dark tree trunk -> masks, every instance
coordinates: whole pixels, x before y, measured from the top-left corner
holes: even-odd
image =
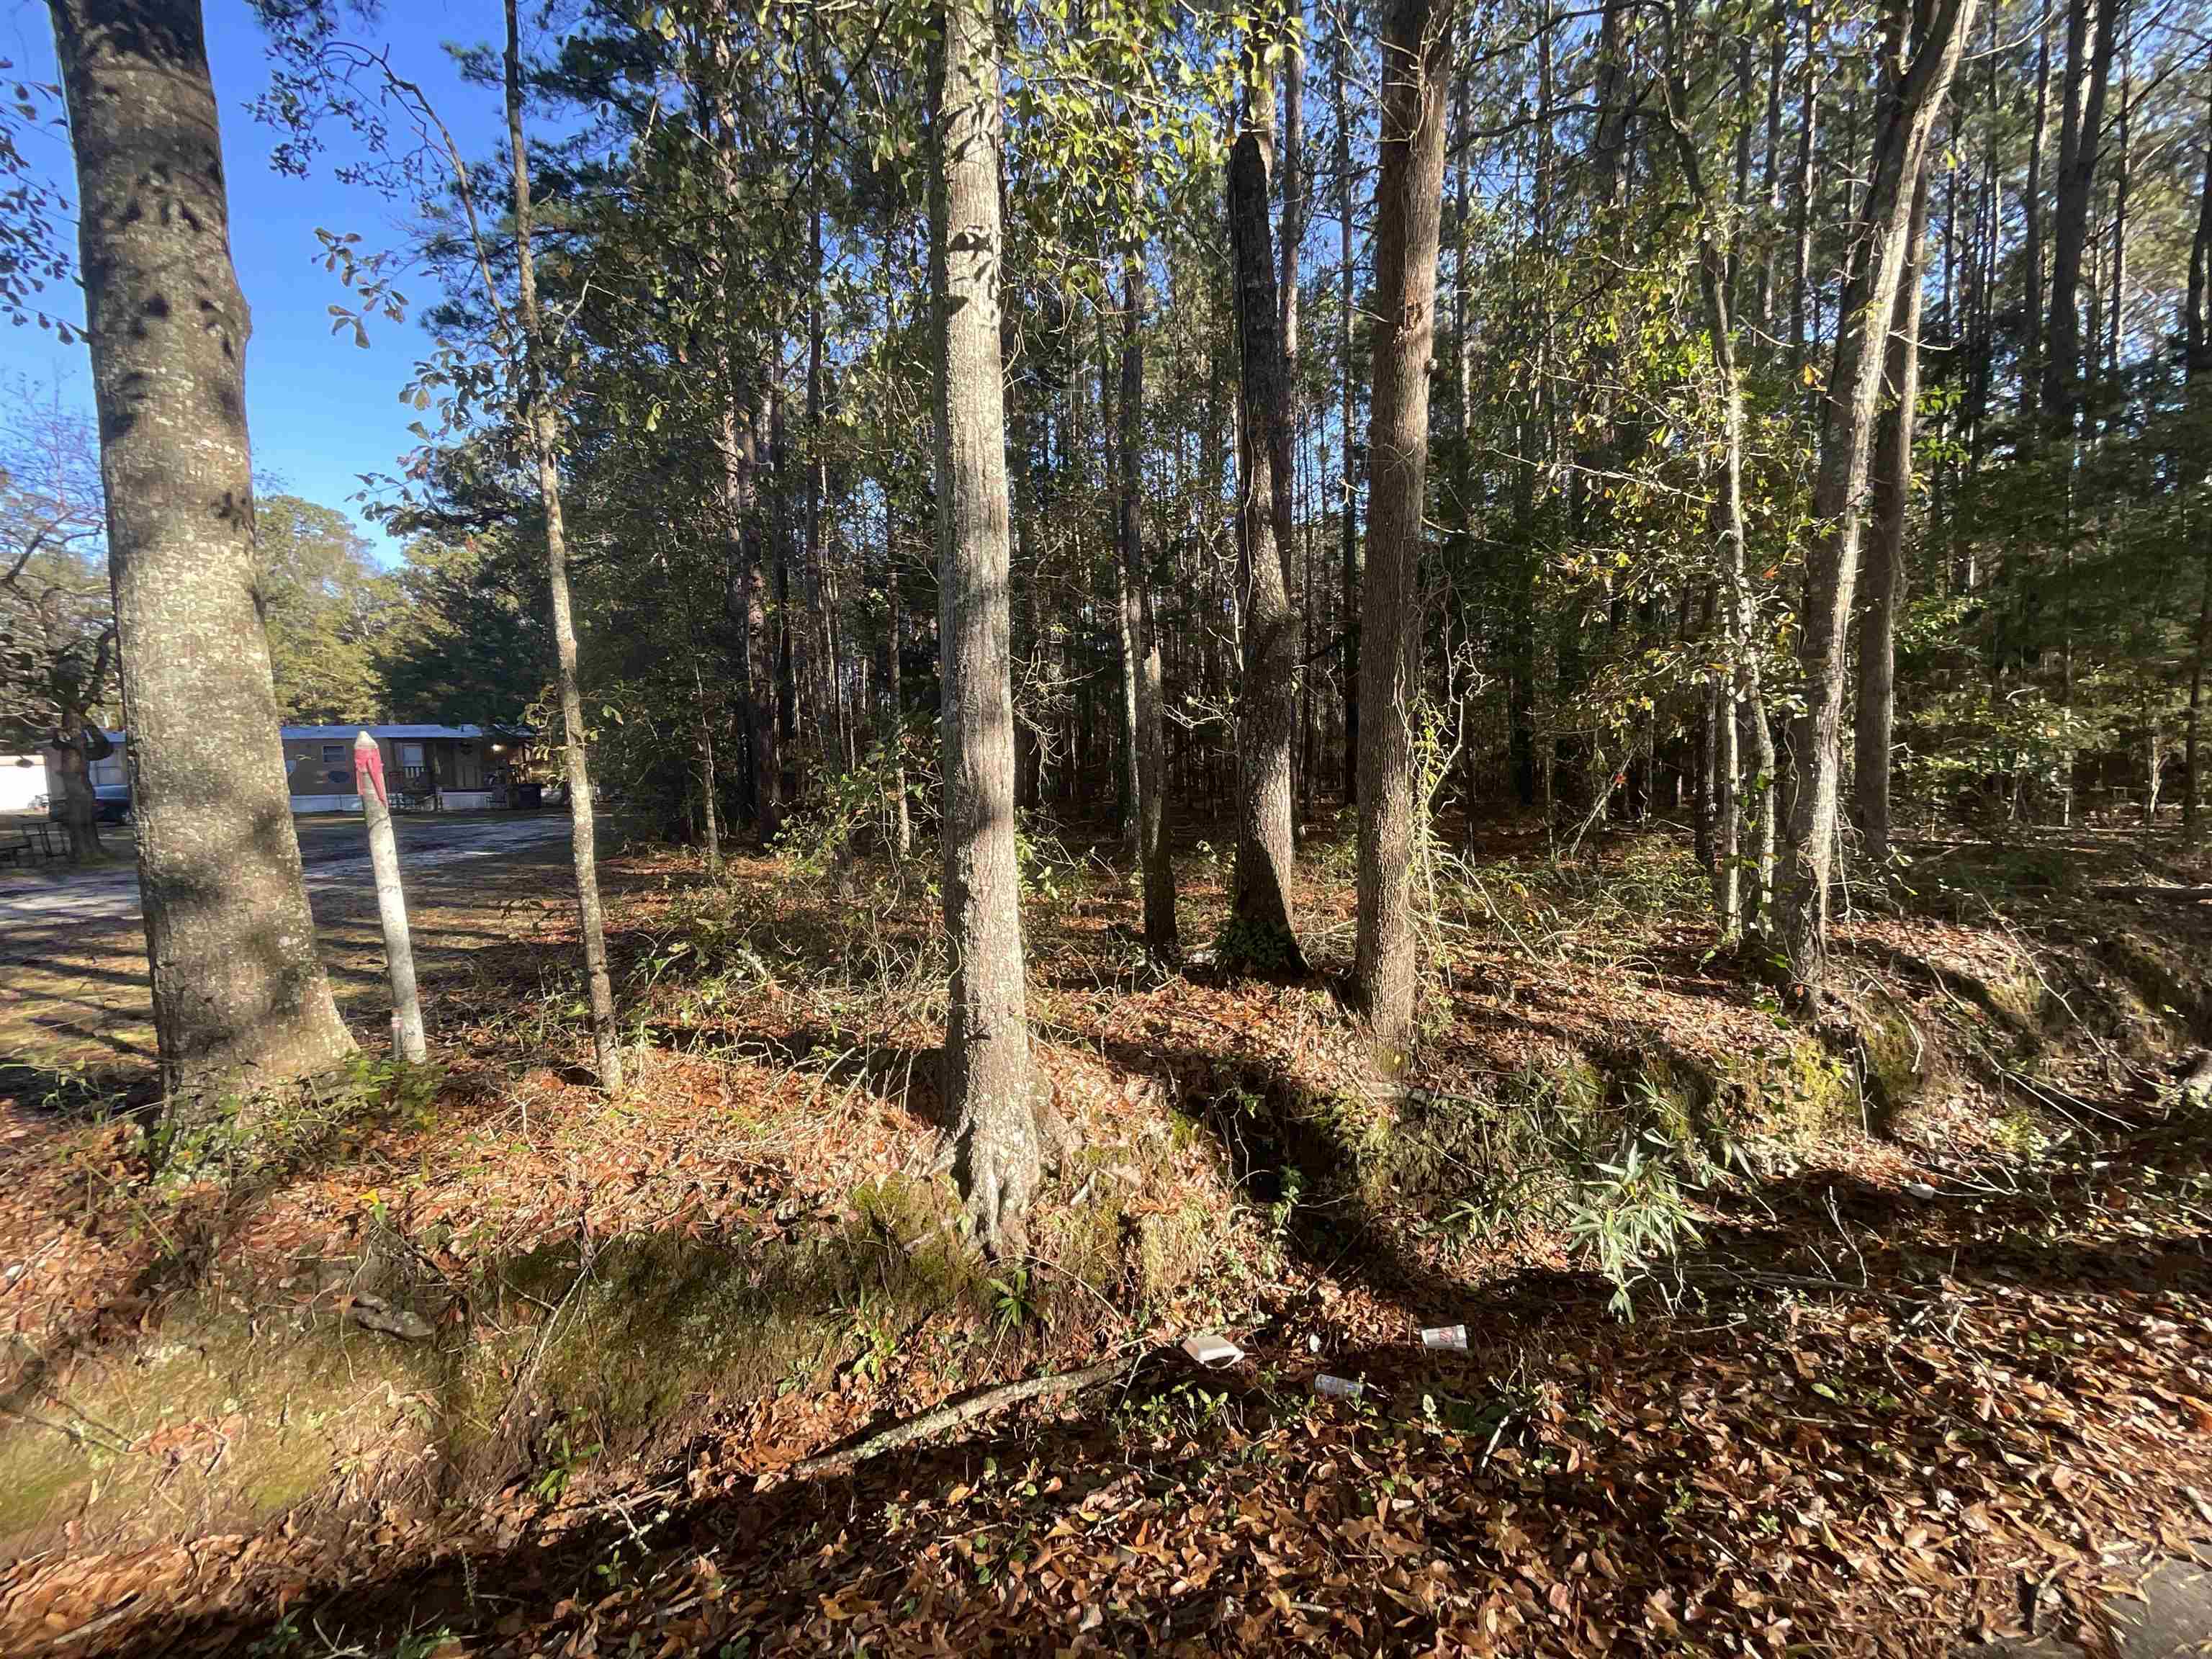
[[[1350,107],[1346,91],[1350,23],[1349,15],[1339,24],[1331,60],[1331,82],[1336,131],[1334,166],[1339,228],[1340,273],[1338,348],[1343,442],[1340,512],[1340,565],[1343,638],[1342,667],[1344,744],[1342,769],[1344,793],[1347,805],[1356,798],[1359,722],[1358,684],[1361,669],[1359,536],[1358,520],[1358,471],[1352,439],[1355,417],[1353,348],[1355,286]]]
[[[269,650],[258,605],[252,477],[243,380],[249,316],[233,267],[217,114],[198,0],[55,0],[52,9],[76,163],[82,275],[101,443],[109,562],[118,637],[155,1029],[162,1082],[178,1127],[197,1123],[193,1103],[324,1071],[353,1051],[318,957],[281,750]]]
[[[1025,1243],[1024,1213],[1042,1178],[1042,1147],[1032,1092],[1016,846],[1009,566],[1010,515],[1000,334],[1001,234],[999,185],[1005,131],[991,9],[985,0],[943,0],[939,41],[932,48],[931,196],[937,368],[937,477],[942,680],[944,902],[951,967],[945,1066],[947,1111],[954,1126],[956,1167],[979,1243],[994,1253],[1018,1257]]]
[[[1798,650],[1806,707],[1793,722],[1794,786],[1791,789],[1785,861],[1778,894],[1782,941],[1791,974],[1810,993],[1826,988],[1828,882],[1832,862],[1841,763],[1840,739],[1848,629],[1852,611],[1887,335],[1904,271],[1916,181],[1923,167],[1932,130],[1955,71],[1977,0],[1933,0],[1925,30],[1908,57],[1903,9],[1893,9],[1890,80],[1877,120],[1869,184],[1858,222],[1867,252],[1846,290],[1839,317],[1836,374],[1828,390],[1828,441],[1817,477],[1814,506],[1823,528],[1808,552]]]
[[[532,209],[522,106],[519,0],[506,0],[505,104],[513,170],[515,255],[517,265],[521,382],[545,521],[548,578],[572,830],[573,863],[586,970],[588,1009],[599,1083],[610,1093],[623,1088],[623,1076],[596,870],[594,811],[568,580],[555,416],[545,366],[550,352],[538,305],[532,247]]]
[[[2041,179],[2044,154],[2047,145],[2050,80],[2050,41],[2047,19],[2038,27],[2036,79],[2033,121],[2023,201],[2024,340],[2020,374],[2022,413],[2033,419],[2039,406],[2043,350],[2043,249],[2044,208]]]
[[[1419,578],[1429,435],[1430,374],[1442,213],[1445,92],[1450,62],[1450,35],[1431,21],[1431,0],[1385,0],[1382,25],[1382,85],[1376,240],[1377,313],[1369,465],[1370,533],[1363,597],[1363,704],[1367,716],[1359,757],[1357,923],[1353,985],[1387,1070],[1401,1068],[1413,1032],[1418,959],[1409,884],[1427,809],[1415,770],[1413,723],[1420,694],[1421,637]]]
[[[2068,64],[2062,104],[2061,144],[2052,228],[2052,269],[2042,400],[2047,420],[2061,429],[2070,427],[2078,405],[2085,368],[2079,301],[2081,266],[2087,243],[2094,177],[2100,144],[2103,110],[2125,0],[2070,0],[2068,18]]]
[[[1141,319],[1146,296],[1141,257],[1133,254],[1125,261],[1120,398],[1121,424],[1118,538],[1129,630],[1135,663],[1138,857],[1142,875],[1145,933],[1148,949],[1162,959],[1172,959],[1179,951],[1175,880],[1166,830],[1166,761],[1162,651],[1148,567],[1143,553],[1141,521],[1143,395]]]
[[[1247,36],[1246,119],[1229,156],[1228,195],[1237,327],[1241,355],[1237,522],[1239,597],[1243,633],[1243,682],[1238,698],[1238,842],[1229,919],[1219,949],[1224,965],[1273,971],[1299,969],[1304,962],[1294,929],[1291,775],[1296,726],[1297,629],[1288,596],[1285,558],[1290,516],[1288,398],[1269,211],[1274,145],[1272,79],[1264,64],[1265,36]]]
[[[99,831],[98,801],[89,776],[91,763],[112,756],[114,746],[103,731],[91,723],[89,712],[80,705],[64,705],[53,746],[59,757],[62,784],[62,817],[69,845],[69,857],[73,865],[104,862],[107,857]],[[99,647],[100,662],[88,684],[96,689],[105,680],[106,658],[112,647],[112,629],[103,635]]]
[[[1929,216],[1929,184],[1924,162],[1913,191],[1900,283],[1887,337],[1881,416],[1874,462],[1873,526],[1867,547],[1866,601],[1861,621],[1854,750],[1855,805],[1868,856],[1878,867],[1888,862],[1892,834],[1891,765],[1894,716],[1894,635],[1906,592],[1905,531],[1911,495],[1916,405],[1919,389],[1919,337],[1923,305],[1920,272]]]

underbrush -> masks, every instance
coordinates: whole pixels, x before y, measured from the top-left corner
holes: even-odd
[[[0,1203],[10,1322],[9,1426],[0,1437],[0,1533],[25,1547],[66,1527],[120,1536],[435,1510],[504,1489],[544,1506],[577,1503],[702,1445],[756,1474],[980,1386],[1211,1328],[1249,1332],[1291,1317],[1326,1284],[1440,1317],[1521,1275],[1561,1275],[1620,1316],[1645,1321],[1692,1297],[1717,1218],[1772,1218],[1784,1188],[1826,1180],[1889,1193],[1954,1170],[2018,1190],[2080,1139],[2082,1123],[2206,1019],[2202,934],[2166,933],[2081,883],[1961,921],[1955,895],[2002,885],[1962,855],[1940,904],[1894,894],[1838,923],[1849,1036],[1800,1025],[1738,959],[1715,953],[1696,866],[1668,836],[1616,836],[1579,860],[1442,856],[1434,863],[1421,1032],[1413,1066],[1383,1081],[1326,977],[1286,983],[1164,970],[1141,950],[1127,876],[1065,837],[1022,839],[1039,1085],[1075,1143],[1041,1199],[1026,1259],[985,1263],[969,1243],[948,1176],[936,1070],[945,977],[930,860],[874,854],[864,828],[780,857],[731,860],[716,880],[672,853],[626,865],[612,932],[637,1085],[610,1102],[573,1080],[587,1043],[566,951],[523,951],[439,988],[444,1067],[403,1073],[377,1062],[273,1110],[215,1112],[185,1144],[152,1144],[77,1087],[17,1106],[39,1124]],[[1300,909],[1323,975],[1349,944],[1348,834],[1309,840]],[[1225,866],[1185,863],[1185,936],[1218,937]],[[1193,1395],[1163,1435],[1223,1409]]]

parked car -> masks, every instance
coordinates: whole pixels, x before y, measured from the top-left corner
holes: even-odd
[[[128,821],[131,808],[131,791],[127,784],[94,785],[95,816],[98,823],[119,825]],[[59,822],[64,817],[64,803],[58,795],[46,804],[49,817]]]

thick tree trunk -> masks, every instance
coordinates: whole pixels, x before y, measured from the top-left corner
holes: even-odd
[[[1419,566],[1429,435],[1430,376],[1442,211],[1445,96],[1450,59],[1450,33],[1433,23],[1430,0],[1385,0],[1382,25],[1382,84],[1376,240],[1377,313],[1369,465],[1370,535],[1363,594],[1363,706],[1366,717],[1359,759],[1357,923],[1353,985],[1387,1070],[1401,1066],[1413,1033],[1417,961],[1409,888],[1417,839],[1426,831],[1413,749],[1413,721],[1421,690]]]
[[[505,91],[514,186],[513,214],[517,268],[521,380],[545,523],[548,580],[564,737],[565,771],[569,798],[574,870],[586,978],[587,1004],[599,1083],[610,1093],[623,1089],[623,1077],[596,867],[593,802],[568,580],[555,422],[545,366],[548,349],[536,289],[530,178],[522,110],[519,0],[506,0]]]
[[[979,1242],[992,1252],[1018,1257],[1025,1240],[1024,1214],[1042,1178],[1042,1141],[1032,1094],[1016,848],[1009,566],[1010,518],[1000,337],[1002,248],[999,192],[1004,131],[992,9],[986,0],[942,0],[939,40],[933,47],[931,195],[937,361],[937,478],[941,636],[944,900],[951,970],[945,1053],[945,1098],[955,1138],[956,1169]]]
[[[1280,179],[1280,274],[1279,294],[1286,408],[1275,464],[1285,501],[1281,550],[1286,592],[1298,612],[1292,647],[1297,694],[1292,744],[1294,807],[1292,819],[1294,852],[1300,841],[1304,806],[1310,798],[1310,639],[1316,606],[1310,580],[1310,556],[1293,595],[1290,577],[1299,551],[1297,456],[1304,399],[1298,372],[1300,244],[1303,235],[1302,175],[1304,33],[1303,0],[1288,0],[1285,21],[1301,27],[1285,30]]]
[[[104,732],[91,724],[88,712],[81,707],[65,706],[53,746],[61,761],[62,817],[68,841],[70,862],[78,865],[104,862],[107,857],[99,832],[98,802],[88,773],[92,763],[112,754],[113,746]],[[105,659],[110,645],[105,636],[100,647],[102,664],[88,684],[97,686],[105,677]]]
[[[2100,145],[2103,110],[2125,0],[2070,0],[2068,16],[2068,64],[2062,104],[2061,146],[2053,214],[2051,292],[2042,401],[2047,420],[2058,428],[2069,427],[2076,412],[2085,368],[2078,298],[2082,262],[2087,245],[2094,178]]]
[[[1854,750],[1854,781],[1856,815],[1869,858],[1879,867],[1888,861],[1892,830],[1891,782],[1894,701],[1894,636],[1907,586],[1905,532],[1911,489],[1915,414],[1919,386],[1919,337],[1923,305],[1920,271],[1929,215],[1929,189],[1925,165],[1914,189],[1899,289],[1887,337],[1881,412],[1874,463],[1874,521],[1867,552],[1867,600],[1861,619]]]
[[[1255,33],[1247,40],[1246,119],[1230,155],[1228,194],[1237,326],[1241,354],[1237,523],[1239,596],[1243,630],[1243,681],[1238,697],[1238,842],[1229,920],[1220,943],[1220,959],[1230,967],[1283,972],[1304,967],[1293,921],[1292,750],[1296,732],[1297,630],[1288,596],[1285,558],[1290,517],[1288,401],[1269,211],[1274,146],[1272,80],[1263,58],[1268,39]]]
[[[1142,258],[1133,254],[1125,261],[1120,411],[1121,431],[1118,498],[1118,550],[1130,609],[1127,622],[1134,650],[1138,775],[1138,858],[1142,877],[1145,935],[1148,949],[1162,960],[1170,960],[1179,952],[1175,880],[1167,836],[1167,774],[1162,652],[1147,562],[1144,557],[1141,522],[1143,395],[1141,320],[1146,298]]]
[[[1823,528],[1808,552],[1798,652],[1806,706],[1792,724],[1796,783],[1791,793],[1785,860],[1778,893],[1782,942],[1791,974],[1811,994],[1825,989],[1828,884],[1835,842],[1846,652],[1888,331],[1904,271],[1914,192],[1934,125],[1954,76],[1977,0],[1936,0],[1907,68],[1905,41],[1899,40],[1873,151],[1870,182],[1859,219],[1867,253],[1847,289],[1838,324],[1838,370],[1828,390],[1829,440],[1817,477],[1814,506]],[[1902,35],[1904,18],[1893,12],[1893,27]]]
[[[252,486],[243,379],[249,318],[232,265],[218,123],[198,0],[55,0],[52,9],[76,163],[82,275],[100,428],[109,559],[126,705],[141,889],[161,1079],[176,1127],[196,1125],[195,1103],[326,1070],[353,1050],[317,954],[281,751],[269,650],[257,602]]]

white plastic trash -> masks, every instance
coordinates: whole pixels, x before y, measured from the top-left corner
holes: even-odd
[[[1232,1341],[1218,1333],[1197,1333],[1185,1340],[1182,1346],[1188,1356],[1201,1365],[1214,1368],[1233,1364],[1243,1357],[1243,1351]]]
[[[1364,1381],[1344,1378],[1326,1373],[1318,1373],[1312,1378],[1315,1392],[1326,1396],[1337,1397],[1357,1401],[1363,1395],[1364,1386]]]
[[[1423,1328],[1420,1333],[1422,1344],[1425,1349],[1467,1352],[1468,1346],[1467,1329],[1464,1324],[1455,1324],[1449,1326]]]

